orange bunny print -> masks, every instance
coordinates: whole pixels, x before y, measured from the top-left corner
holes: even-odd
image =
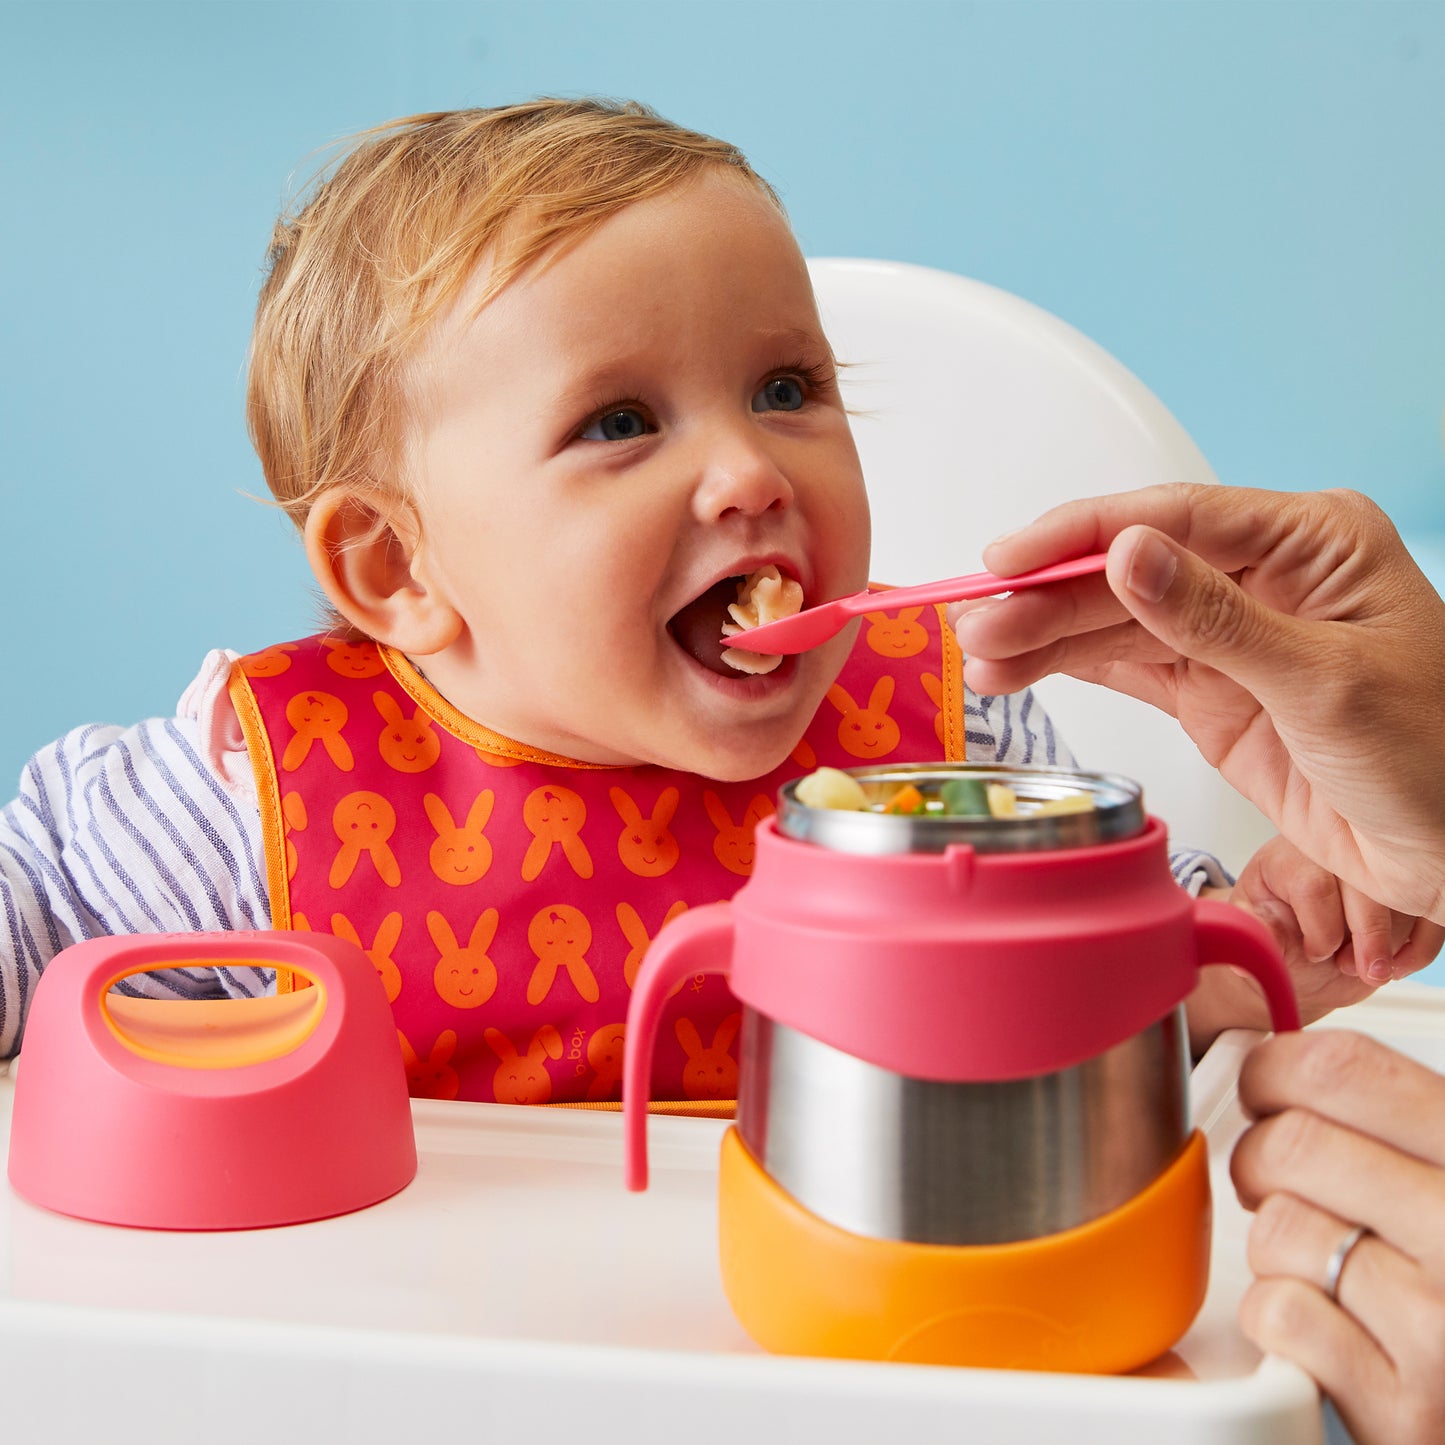
[[[615,786],[610,789],[611,800],[624,825],[618,841],[619,859],[629,871],[643,878],[661,877],[676,865],[680,855],[680,846],[668,828],[679,802],[679,790],[672,785],[662,790],[649,818],[644,818],[638,805],[624,789]]]
[[[927,695],[938,710],[934,720],[934,730],[940,744],[946,745],[944,703],[944,690],[942,680],[931,673],[924,673],[921,678],[922,685]]]
[[[284,750],[282,769],[288,772],[296,771],[306,760],[314,744],[319,741],[335,765],[342,771],[352,771],[354,764],[350,748],[341,732],[347,720],[348,710],[340,699],[328,693],[318,691],[300,693],[292,697],[286,705],[285,715],[295,732]]]
[[[499,1103],[526,1105],[540,1105],[549,1101],[552,1093],[552,1082],[546,1066],[546,1059],[560,1060],[563,1050],[562,1041],[557,1029],[552,1024],[544,1024],[533,1035],[525,1058],[521,1057],[509,1037],[495,1028],[485,1029],[484,1038],[500,1061],[493,1080],[494,1099]]]
[[[326,638],[322,641],[328,650],[327,665],[333,671],[344,678],[361,680],[382,675],[386,670],[385,664],[375,644],[369,641],[352,642],[336,639]]]
[[[596,1102],[610,1099],[622,1081],[624,1056],[625,1024],[614,1023],[595,1030],[588,1041],[585,1056],[596,1074],[589,1087],[587,1097],[589,1101]]]
[[[790,759],[801,768],[808,771],[814,770],[818,764],[816,751],[805,736],[799,741],[790,754]]]
[[[447,1003],[459,1009],[475,1008],[485,1003],[493,996],[497,982],[497,970],[487,952],[496,934],[499,918],[498,909],[488,907],[478,917],[466,946],[460,946],[450,924],[441,913],[429,910],[426,920],[429,933],[440,955],[433,974],[436,992]]]
[[[427,770],[437,762],[441,753],[441,741],[420,705],[408,719],[396,700],[387,693],[378,691],[373,694],[373,701],[385,723],[377,741],[380,754],[387,766],[404,773],[417,773]]]
[[[928,632],[917,620],[923,611],[922,607],[903,608],[895,615],[883,612],[871,612],[865,615],[869,624],[866,634],[866,641],[871,650],[884,657],[900,659],[916,656],[928,646]]]
[[[333,828],[341,843],[329,874],[330,887],[337,889],[345,885],[363,855],[370,857],[380,879],[391,888],[401,883],[401,870],[388,841],[396,828],[396,813],[390,802],[379,794],[364,790],[347,794],[337,803],[333,813]]]
[[[616,905],[616,915],[624,936],[630,945],[630,950],[624,962],[624,978],[629,989],[634,986],[637,973],[651,941],[645,926],[635,908],[630,903],[620,902]],[[688,909],[684,900],[677,900],[668,909],[661,926],[665,926]],[[681,981],[669,992],[669,997],[677,993],[683,985]]]
[[[586,816],[584,800],[574,791],[560,786],[545,786],[534,789],[523,805],[523,819],[533,838],[527,849],[522,866],[523,881],[534,881],[548,862],[554,847],[559,847],[577,875],[585,879],[593,877],[592,859],[580,835]]]
[[[331,920],[331,933],[352,943],[365,952],[375,968],[389,1002],[394,1002],[401,992],[402,978],[400,969],[392,955],[402,933],[403,919],[401,912],[390,912],[381,920],[371,946],[366,946],[352,923],[342,914],[333,914]]]
[[[683,1072],[683,1087],[687,1098],[716,1100],[737,1098],[738,1065],[729,1050],[740,1028],[741,1012],[737,1011],[726,1016],[718,1025],[711,1045],[705,1048],[698,1031],[691,1019],[684,1017],[677,1019],[674,1026],[675,1034],[687,1057]]]
[[[303,798],[297,792],[288,792],[281,797],[281,809],[285,847],[286,872],[288,881],[294,879],[299,860],[295,843],[289,838],[293,831],[304,831],[307,826],[307,814]]]
[[[772,815],[775,810],[771,800],[764,794],[758,794],[749,802],[742,820],[734,824],[726,804],[718,794],[709,789],[704,791],[704,805],[716,831],[713,843],[714,856],[727,870],[742,876],[750,876],[755,854],[754,830],[762,820]]]
[[[288,670],[291,665],[291,659],[287,654],[297,650],[295,643],[283,643],[268,647],[258,652],[241,659],[240,666],[244,676],[255,678],[265,678],[277,676]]]
[[[403,1057],[410,1096],[447,1100],[457,1098],[460,1088],[460,1078],[450,1062],[456,1048],[457,1038],[455,1031],[448,1029],[439,1034],[426,1061],[422,1061],[403,1032],[397,1031]]]
[[[598,984],[585,955],[592,942],[592,929],[586,917],[572,905],[558,904],[538,911],[529,924],[528,941],[538,960],[528,984],[526,997],[529,1004],[538,1005],[546,998],[552,987],[559,967],[566,971],[581,998],[589,1003],[596,1003],[601,995]]]
[[[866,707],[861,708],[841,685],[835,684],[828,689],[827,698],[842,715],[838,728],[838,742],[849,755],[866,760],[875,760],[886,756],[897,748],[901,739],[899,725],[886,711],[894,696],[895,684],[892,676],[882,676],[874,684]]]
[[[484,876],[490,867],[493,855],[492,847],[484,832],[493,810],[495,796],[491,789],[484,789],[474,798],[463,825],[456,824],[445,802],[437,794],[427,793],[423,801],[427,816],[437,834],[429,849],[429,860],[433,873],[443,882],[459,886],[473,883]]]

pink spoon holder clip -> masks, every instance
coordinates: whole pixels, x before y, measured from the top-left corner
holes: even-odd
[[[256,1228],[314,1220],[353,1211],[395,1194],[415,1176],[416,1154],[404,1067],[389,1006],[373,965],[355,945],[325,934],[235,931],[227,934],[149,935],[88,940],[65,950],[47,966],[35,991],[16,1075],[9,1160],[9,1181],[30,1201],[61,1213],[104,1223],[179,1230]],[[199,1001],[141,998],[111,991],[125,977],[172,968],[286,967],[311,986],[259,998]]]

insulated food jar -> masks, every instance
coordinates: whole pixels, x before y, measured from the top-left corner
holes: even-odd
[[[669,990],[695,973],[724,973],[743,1007],[737,1123],[725,1134],[720,1167],[720,1255],[724,1286],[739,1321],[765,1348],[793,1353],[1094,1372],[1125,1371],[1158,1356],[1184,1333],[1202,1301],[1208,1274],[1209,1182],[1203,1137],[1188,1126],[1188,1049],[1182,1007],[1204,964],[1231,963],[1261,984],[1277,1029],[1297,1026],[1297,1011],[1281,957],[1264,925],[1231,905],[1191,898],[1170,876],[1165,826],[1145,813],[1139,786],[1115,775],[957,763],[853,771],[873,807],[855,812],[805,806],[787,784],[776,816],[758,826],[755,871],[732,901],[691,910],[661,931],[638,972],[628,1019],[624,1084],[629,1187],[645,1188],[645,1093],[657,1023]],[[942,811],[941,790],[960,779],[1007,785],[1018,803],[1016,816],[954,816]],[[906,785],[922,799],[915,813],[878,811]],[[1052,811],[1066,797],[1081,810]]]

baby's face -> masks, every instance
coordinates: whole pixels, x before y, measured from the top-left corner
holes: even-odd
[[[412,439],[422,540],[414,571],[453,606],[463,625],[454,643],[417,663],[452,704],[495,731],[549,752],[599,764],[658,763],[725,780],[756,776],[784,760],[842,665],[853,631],[760,677],[740,674],[721,660],[720,637],[739,578],[771,563],[803,586],[805,606],[866,586],[870,522],[861,473],[802,256],[784,220],[750,185],[719,171],[621,211],[579,243],[510,284],[469,321],[464,302],[432,339],[419,369],[421,421]]]

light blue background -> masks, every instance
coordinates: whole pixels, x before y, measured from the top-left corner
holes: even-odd
[[[311,629],[313,613],[301,551],[284,520],[245,495],[264,490],[241,423],[248,324],[272,217],[326,142],[396,114],[559,92],[641,97],[675,119],[736,141],[781,191],[809,253],[878,255],[952,268],[1024,294],[1089,333],[1138,373],[1182,419],[1224,480],[1289,487],[1348,484],[1370,491],[1426,549],[1445,529],[1445,146],[1445,6],[1433,3],[1024,3],[612,0],[594,3],[0,3],[2,369],[0,509],[9,584],[0,778],[15,777],[29,752],[74,724],[168,711],[207,647],[249,648]]]

